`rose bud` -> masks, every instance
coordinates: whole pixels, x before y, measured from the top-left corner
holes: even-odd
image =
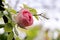
[[[33,19],[32,15],[29,10],[25,9],[21,9],[18,13],[16,17],[16,21],[17,23],[20,27],[24,28],[33,24]]]

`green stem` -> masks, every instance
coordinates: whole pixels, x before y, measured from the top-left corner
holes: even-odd
[[[48,20],[49,18],[46,17],[41,14],[36,14],[38,15],[32,15],[35,16],[41,16],[46,19]]]

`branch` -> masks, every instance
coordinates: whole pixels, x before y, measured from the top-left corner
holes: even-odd
[[[48,19],[46,20],[50,19],[42,15],[42,12],[41,14],[33,15],[34,16],[41,16],[46,19]]]

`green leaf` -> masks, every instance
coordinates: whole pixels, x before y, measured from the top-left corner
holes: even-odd
[[[10,9],[10,12],[14,13],[15,14],[16,14],[16,10],[12,9]]]
[[[10,24],[12,23],[6,23],[5,27],[4,28],[5,32],[11,32],[13,28],[14,27]]]
[[[33,8],[32,8],[28,10],[30,10],[30,11],[33,15],[37,15],[37,11]],[[38,21],[38,16],[36,16],[35,17]]]
[[[4,13],[3,17],[6,18],[5,21],[10,22],[12,21],[12,15],[9,11],[5,11],[9,14],[6,14]]]
[[[7,35],[3,34],[0,35],[0,40],[7,40]]]
[[[7,10],[8,14],[8,16],[11,20],[12,18],[12,16],[10,12],[8,11]]]
[[[31,8],[29,7],[25,4],[23,4],[24,8],[29,9]]]
[[[14,36],[14,33],[12,32],[7,36],[7,40],[12,40]]]
[[[10,20],[11,19],[12,21],[12,14],[7,10],[6,12],[9,13],[4,15]]]
[[[28,9],[30,10],[30,12],[34,15],[38,15],[36,13],[38,12],[33,8]]]
[[[3,12],[0,11],[0,18],[4,15]]]
[[[10,15],[5,15],[8,19],[8,23],[12,23],[13,20],[12,19]]]
[[[15,24],[12,19],[12,14],[8,11],[7,10],[8,14],[4,15],[8,18],[8,23],[11,23],[12,27],[13,26],[14,28]]]
[[[22,40],[18,37],[17,36],[15,40]]]
[[[26,32],[27,34],[27,38],[24,40],[32,40],[36,37],[38,32],[40,29],[40,27],[39,26],[35,26],[35,27],[30,29]]]
[[[16,10],[12,9],[14,8],[8,7],[10,8],[5,8],[5,10],[10,12],[12,14],[16,14],[17,13]]]
[[[37,11],[35,9],[28,6],[24,4],[23,3],[24,8],[28,9],[33,15],[37,15]],[[38,21],[38,16],[36,16],[35,17]]]
[[[6,15],[6,16],[8,19],[8,23],[10,23],[14,28],[16,23],[12,20],[11,14],[9,13],[11,15]]]

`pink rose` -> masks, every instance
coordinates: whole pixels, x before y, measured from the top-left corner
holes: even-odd
[[[17,24],[22,27],[26,27],[32,25],[33,23],[33,19],[32,15],[29,10],[25,9],[21,9],[17,15],[16,18]]]

